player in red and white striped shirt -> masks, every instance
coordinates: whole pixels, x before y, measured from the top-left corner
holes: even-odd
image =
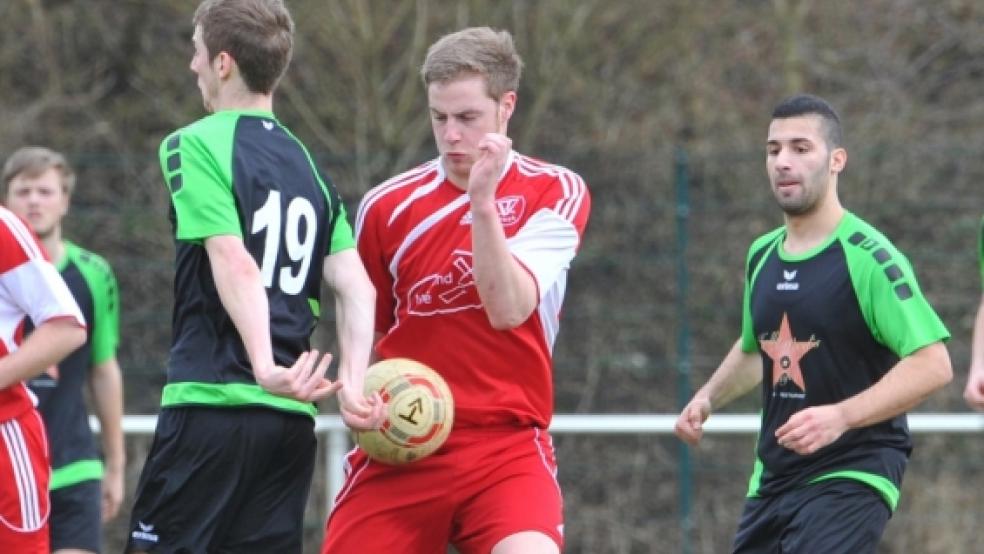
[[[25,224],[6,208],[0,207],[0,552],[48,554],[47,518],[49,513],[48,492],[49,467],[48,452],[43,424],[33,398],[23,381],[40,373],[80,346],[85,341],[85,322],[71,294],[55,268],[47,259],[37,240]],[[36,328],[23,340],[25,317],[30,317]]]
[[[505,130],[515,107],[521,63],[508,33],[475,27],[444,37],[430,48],[423,69],[434,135],[441,157],[384,182],[365,195],[356,219],[357,246],[377,290],[376,353],[379,358],[408,357],[432,367],[447,380],[455,400],[455,426],[446,444],[430,457],[399,467],[372,462],[359,449],[350,454],[347,481],[329,518],[323,552],[443,552],[449,543],[462,553],[559,552],[563,543],[562,503],[551,440],[547,429],[553,413],[552,357],[568,268],[578,249],[590,209],[590,198],[582,178],[569,170],[515,152]]]

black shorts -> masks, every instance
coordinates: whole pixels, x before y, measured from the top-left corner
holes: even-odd
[[[303,516],[314,468],[316,445],[312,417],[264,408],[229,408],[183,407],[163,409],[159,417],[154,440],[139,481],[130,522],[127,551],[206,553],[277,552],[302,552]]]
[[[101,553],[101,532],[102,528],[101,513],[101,481],[89,480],[54,490],[50,492],[51,513],[49,519],[50,547],[52,551],[64,549],[78,549]]]
[[[774,496],[748,499],[734,541],[734,553],[748,554],[788,552],[821,552],[825,554],[874,554],[891,513],[884,500],[873,488],[861,482],[850,479],[832,479],[796,489]]]

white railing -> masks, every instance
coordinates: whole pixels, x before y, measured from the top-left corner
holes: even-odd
[[[550,430],[556,434],[671,434],[677,414],[561,414],[554,417]],[[339,416],[323,415],[315,417],[315,432],[328,435],[325,445],[328,503],[332,502],[344,482],[343,463],[345,455],[352,448],[348,431]],[[984,414],[970,413],[915,413],[908,416],[910,430],[915,433],[968,433],[984,431]],[[760,417],[756,414],[715,414],[705,423],[704,433],[715,434],[755,433],[759,430]],[[156,424],[156,415],[128,415],[123,417],[123,429],[125,434],[153,434]],[[98,433],[99,425],[95,417],[90,417],[90,426]]]

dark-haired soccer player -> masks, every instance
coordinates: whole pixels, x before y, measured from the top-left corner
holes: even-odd
[[[774,110],[768,132],[766,166],[774,196],[784,214],[785,225],[755,240],[748,251],[741,336],[718,368],[679,415],[675,433],[691,445],[700,441],[703,423],[711,412],[762,383],[763,414],[756,459],[745,508],[734,543],[734,552],[784,552],[873,553],[898,500],[902,477],[912,446],[904,413],[953,378],[945,341],[950,335],[923,296],[908,260],[879,231],[842,207],[837,194],[838,177],[847,163],[839,117],[826,101],[811,95],[798,95],[782,101]]]
[[[63,238],[62,221],[68,211],[75,184],[75,173],[63,155],[46,147],[30,146],[18,149],[6,161],[3,172],[4,199],[7,207],[26,221],[38,235],[76,300],[88,324],[86,343],[62,361],[27,383],[38,398],[38,408],[44,419],[49,438],[52,470],[51,483],[50,547],[54,554],[76,554],[101,552],[102,523],[116,516],[123,498],[125,456],[122,426],[122,377],[116,354],[119,332],[119,299],[116,280],[108,263],[101,257]],[[99,455],[88,420],[83,391],[87,383],[93,410],[99,421],[103,459]]]
[[[338,391],[342,417],[353,428],[376,428],[383,418],[383,402],[377,395],[367,399],[361,393],[372,340],[374,290],[359,259],[341,201],[331,183],[318,171],[305,147],[277,120],[272,111],[273,90],[288,64],[292,52],[293,20],[281,0],[207,0],[195,11],[192,66],[209,116],[169,135],[159,147],[162,170],[171,195],[171,216],[176,242],[175,297],[172,344],[155,441],[141,476],[131,520],[128,551],[301,553],[304,512],[315,460],[314,401]],[[309,339],[320,313],[319,297],[322,278],[334,292],[340,348],[339,383],[324,378],[330,358],[310,349]]]

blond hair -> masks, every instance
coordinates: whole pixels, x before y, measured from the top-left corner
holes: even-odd
[[[76,178],[74,170],[62,154],[46,147],[38,146],[29,146],[18,149],[5,162],[2,175],[3,197],[6,197],[11,182],[20,175],[31,178],[37,177],[50,169],[56,169],[60,175],[63,193],[70,195],[74,192]]]
[[[433,83],[447,83],[463,76],[478,75],[485,78],[488,95],[497,102],[505,92],[518,90],[523,63],[515,48],[512,37],[508,31],[497,31],[487,27],[472,27],[442,37],[429,48],[421,70],[421,76],[426,87]]]

